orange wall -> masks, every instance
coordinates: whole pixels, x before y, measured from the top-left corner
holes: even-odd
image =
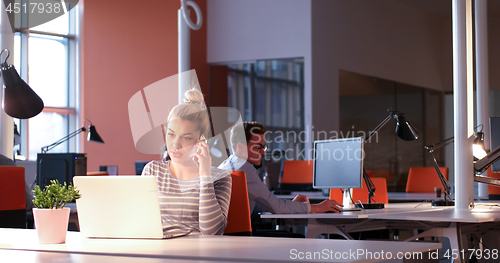
[[[180,1],[152,0],[148,1],[112,0],[101,1],[95,0],[85,0],[84,7],[82,49],[82,118],[89,119],[95,126],[106,144],[99,144],[88,142],[83,143],[82,151],[88,154],[88,171],[97,171],[100,165],[119,165],[119,174],[135,174],[134,161],[160,159],[158,155],[148,155],[140,153],[135,149],[128,118],[128,102],[132,95],[150,84],[167,77],[177,74],[177,11],[180,6]],[[204,94],[208,94],[208,66],[206,60],[206,0],[195,0],[202,10],[205,20],[202,28],[197,31],[191,31],[191,67],[195,69]]]

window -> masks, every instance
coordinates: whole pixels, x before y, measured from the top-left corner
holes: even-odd
[[[391,119],[381,130],[364,145],[365,155],[363,166],[367,170],[372,170],[376,177],[386,177],[388,192],[405,192],[408,172],[410,167],[432,166],[429,157],[423,146],[438,143],[446,138],[443,133],[444,121],[444,92],[424,88],[371,76],[340,70],[339,75],[339,102],[340,122],[339,137],[353,137],[364,136],[384,120],[388,115],[388,108],[404,113],[406,118],[414,127],[417,131],[419,136],[418,140],[412,141],[405,141],[397,137],[395,133],[396,121]],[[444,148],[437,150],[434,154],[440,164],[444,164]]]
[[[51,144],[77,129],[78,97],[78,80],[77,51],[78,5],[67,13],[55,19],[41,25],[28,29],[24,18],[17,19],[15,24],[16,32],[14,38],[14,64],[20,75],[41,98],[44,102],[45,108],[40,114],[27,120],[14,119],[21,135],[21,144],[16,146],[18,153],[24,156],[29,160],[36,160],[37,154],[41,152],[41,147]],[[77,140],[73,139],[58,146],[50,151],[52,153],[74,151],[78,151]]]
[[[276,155],[282,156],[281,151],[286,151],[286,158],[293,159],[305,159],[303,154],[305,136],[304,129],[304,103],[303,99],[304,87],[303,75],[304,67],[302,58],[295,59],[261,60],[251,63],[228,65],[228,106],[238,109],[242,115],[242,119],[249,121],[257,121],[263,124],[269,132],[265,136],[270,150],[266,155],[266,160],[274,159]]]

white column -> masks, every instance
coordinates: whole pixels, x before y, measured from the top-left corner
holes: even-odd
[[[182,78],[180,73],[190,70],[190,29],[183,16],[182,12],[183,12],[182,8],[178,10],[178,71],[179,75],[178,84],[178,102],[179,104],[183,103],[184,95],[185,91],[189,89],[189,80],[186,80],[186,78]],[[190,11],[186,5],[186,16],[189,17]]]
[[[0,106],[0,153],[12,159],[13,159],[13,153],[14,123],[12,117],[8,116]],[[13,64],[14,50],[14,34],[12,31],[8,17],[6,13],[4,4],[0,4],[0,50],[7,48],[10,52],[10,56],[8,60],[9,64]],[[3,81],[0,77],[0,104],[3,100]],[[1,57],[1,62],[2,64],[6,57],[6,51]]]
[[[472,71],[472,5],[471,0],[452,0],[453,47],[453,80],[454,102],[454,129],[455,147],[454,151],[455,185],[455,209],[469,209],[473,207],[473,165],[472,161],[473,107],[472,90],[473,86]]]
[[[476,71],[476,83],[477,121],[478,125],[482,124],[483,126],[485,150],[489,150],[490,142],[489,113],[489,85],[488,74],[489,76],[488,67],[488,38],[487,15],[487,0],[475,0],[475,37]],[[480,182],[478,185],[478,193],[480,198],[487,199],[488,197],[488,185]],[[482,175],[486,176],[486,172]]]

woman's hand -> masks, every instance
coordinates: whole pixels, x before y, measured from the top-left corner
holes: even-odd
[[[194,162],[197,162],[199,169],[199,175],[211,175],[211,167],[212,163],[211,156],[209,152],[209,147],[205,140],[197,140],[197,143],[192,147],[196,148],[196,149],[195,153],[191,154],[190,157],[196,157]]]

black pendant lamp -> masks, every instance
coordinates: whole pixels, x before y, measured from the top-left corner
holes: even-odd
[[[4,62],[0,66],[1,73],[4,85],[3,108],[7,115],[20,119],[27,119],[37,115],[44,109],[44,104],[42,100],[19,75],[14,66],[7,64],[7,60],[10,55],[9,50],[5,49],[0,52],[0,58],[4,51],[7,51],[7,56]]]
[[[92,141],[100,143],[104,143],[104,142],[100,136],[97,132],[95,127],[92,123],[88,128],[89,130],[87,138],[88,141]]]
[[[404,140],[408,141],[412,141],[418,139],[418,134],[416,130],[411,124],[411,123],[407,121],[404,114],[400,113],[396,113],[395,116],[397,122],[395,131],[398,137]]]

